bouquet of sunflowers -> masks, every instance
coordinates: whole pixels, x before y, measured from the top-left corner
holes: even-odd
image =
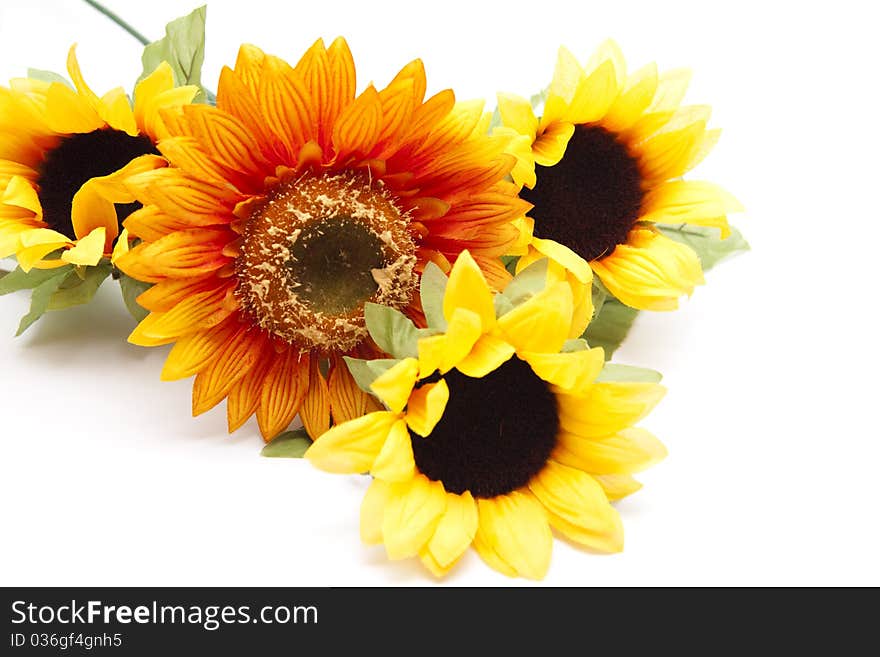
[[[658,372],[610,362],[639,311],[669,311],[704,282],[703,271],[749,246],[727,220],[740,204],[718,185],[685,178],[719,139],[706,107],[682,105],[689,78],[686,70],[659,72],[653,64],[629,73],[621,50],[609,40],[584,64],[562,47],[548,87],[531,98],[501,92],[494,114],[445,90],[426,98],[425,68],[419,59],[404,65],[385,88],[357,88],[354,60],[345,39],[315,42],[294,65],[248,44],[221,74],[214,94],[201,84],[206,12],[204,7],[169,24],[161,40],[149,43],[118,18],[113,18],[145,43],[142,72],[130,98],[123,86],[100,95],[88,85],[71,47],[65,76],[36,69],[0,88],[0,256],[18,263],[0,278],[0,294],[27,291],[32,301],[19,335],[46,313],[88,303],[106,279],[114,279],[137,324],[128,341],[145,347],[172,344],[161,378],[193,378],[192,411],[197,416],[225,401],[230,433],[255,415],[268,457],[303,457],[325,472],[372,476],[361,510],[361,538],[384,546],[390,559],[417,557],[434,575],[443,576],[471,545],[489,566],[505,574],[540,579],[548,570],[554,530],[567,539],[604,553],[623,549],[623,527],[613,502],[640,490],[633,475],[664,458],[665,448],[640,422],[664,395]]]

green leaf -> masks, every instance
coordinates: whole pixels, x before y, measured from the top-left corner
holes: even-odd
[[[29,313],[23,317],[17,330],[16,337],[21,335],[25,331],[47,311],[53,294],[57,291],[69,274],[70,273],[63,268],[50,271],[56,272],[54,276],[43,281],[33,289]]]
[[[496,317],[499,318],[514,309],[513,303],[505,296],[501,293],[494,294],[493,299]]]
[[[596,381],[639,382],[658,383],[662,380],[662,376],[659,372],[649,369],[627,365],[606,363],[603,369],[597,378]]]
[[[26,289],[34,289],[44,282],[54,278],[63,273],[66,275],[73,270],[73,265],[66,265],[62,267],[53,269],[32,269],[28,272],[25,272],[19,267],[0,278],[0,296],[13,292]]]
[[[400,359],[418,356],[418,332],[412,321],[400,312],[390,307],[372,303],[365,303],[364,311],[366,326],[372,338],[381,349],[395,358]]]
[[[142,293],[151,288],[153,284],[140,281],[120,272],[119,282],[124,302],[129,312],[137,322],[142,321],[150,312],[138,304],[137,299]]]
[[[422,273],[420,289],[420,296],[427,323],[430,328],[446,331],[447,325],[443,311],[443,299],[448,281],[447,277],[435,263],[429,262]]]
[[[609,360],[623,341],[629,331],[638,312],[637,310],[626,306],[612,297],[608,297],[603,304],[601,309],[591,322],[582,336],[591,347],[603,347],[605,351],[605,359]]]
[[[82,272],[75,270],[69,274],[60,287],[51,297],[48,308],[50,310],[59,310],[87,303],[92,299],[101,285],[113,269],[109,263],[102,263],[96,266],[83,268]]]
[[[545,289],[547,281],[548,259],[542,258],[528,266],[512,279],[505,288],[503,294],[514,306],[520,305],[536,294]]]
[[[165,37],[146,46],[142,54],[143,72],[137,82],[148,76],[164,61],[168,62],[173,71],[175,82],[178,86],[187,85],[195,85],[201,87],[201,70],[204,58],[205,36],[206,5],[198,8],[188,15],[177,19],[167,24]],[[202,88],[202,94],[208,99],[208,93]]]
[[[40,69],[28,68],[27,72],[28,78],[34,79],[50,83],[61,83],[72,89],[74,88],[70,81],[69,81],[64,77],[54,72]]]
[[[398,359],[375,359],[371,360],[359,359],[345,356],[344,359],[352,376],[359,387],[364,391],[373,395],[370,384],[389,369],[401,361]]]
[[[751,248],[739,230],[733,227],[727,239],[721,240],[719,229],[712,227],[706,227],[687,224],[674,225],[656,224],[661,233],[676,241],[690,246],[699,256],[703,270],[707,271],[723,260],[738,253],[747,251]]]
[[[298,429],[280,434],[264,446],[261,452],[261,456],[276,458],[302,458],[312,442],[307,433],[304,429]]]

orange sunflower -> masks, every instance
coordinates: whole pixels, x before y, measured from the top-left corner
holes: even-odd
[[[370,85],[356,97],[354,64],[347,43],[340,37],[328,47],[318,40],[294,67],[249,45],[241,47],[235,68],[222,70],[215,107],[191,106],[163,115],[171,135],[157,146],[173,166],[135,176],[128,184],[144,207],[126,220],[126,228],[142,242],[118,261],[118,266],[135,279],[155,284],[137,300],[150,312],[129,338],[132,343],[147,346],[175,343],[161,375],[169,381],[194,375],[193,414],[201,414],[227,398],[228,430],[235,431],[254,413],[266,440],[281,432],[298,413],[312,437],[371,408],[369,397],[356,386],[340,356],[376,353],[365,328],[363,304],[374,302],[420,315],[419,301],[413,296],[423,265],[433,261],[446,270],[461,250],[468,249],[489,280],[500,286],[508,277],[497,257],[513,251],[522,243],[515,223],[530,208],[507,178],[516,160],[505,152],[507,137],[487,135],[488,118],[479,102],[458,103],[449,89],[425,100],[426,80],[421,61],[407,64],[383,90]]]

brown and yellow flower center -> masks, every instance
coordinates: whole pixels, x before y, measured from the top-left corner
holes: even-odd
[[[364,304],[369,301],[400,309],[409,303],[417,282],[415,244],[408,230],[408,221],[388,192],[359,173],[347,172],[338,174],[308,175],[294,181],[281,184],[251,216],[245,228],[242,252],[235,264],[239,282],[237,293],[244,308],[259,325],[275,336],[305,350],[348,351],[367,336],[363,312]]]
[[[549,167],[536,165],[537,183],[534,189],[523,188],[520,196],[535,206],[531,213],[535,220],[535,236],[563,243],[588,261],[611,254],[617,245],[626,243],[627,236],[639,217],[644,194],[638,162],[616,135],[597,125],[577,125],[561,162]]]
[[[418,470],[433,481],[441,481],[447,491],[458,494],[468,491],[475,497],[489,498],[508,493],[522,487],[543,468],[556,444],[559,425],[556,399],[548,384],[535,374],[527,363],[515,357],[483,378],[471,378],[454,369],[444,375],[450,394],[443,416],[429,436],[423,437],[410,432],[414,457]],[[426,383],[440,378],[436,376],[421,382]]]
[[[39,177],[37,181],[38,195],[43,211],[43,219],[49,227],[71,238],[76,239],[71,216],[72,200],[83,184],[91,178],[105,176],[117,171],[139,156],[149,154],[159,155],[150,138],[145,136],[131,136],[120,130],[102,129],[82,134],[75,134],[62,138],[55,147],[49,150],[39,168]],[[130,214],[142,206],[138,203],[116,204],[117,217],[120,223]]]

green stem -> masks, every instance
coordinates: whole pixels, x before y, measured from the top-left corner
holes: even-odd
[[[116,14],[94,0],[82,0],[87,4],[108,18],[127,32],[145,46],[151,41]]]

